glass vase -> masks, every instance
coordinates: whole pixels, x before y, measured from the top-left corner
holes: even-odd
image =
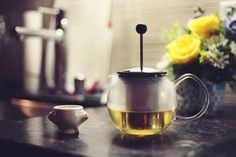
[[[214,83],[206,81],[205,82],[205,83],[207,87],[210,97],[210,102],[209,107],[206,113],[208,114],[206,115],[219,115],[219,116],[223,113],[224,99],[225,91],[225,87],[226,83],[224,82],[218,83]]]

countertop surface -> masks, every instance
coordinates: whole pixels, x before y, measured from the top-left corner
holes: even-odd
[[[85,109],[89,113],[89,118],[80,128],[80,132],[78,136],[66,136],[59,133],[55,125],[50,122],[46,117],[36,117],[22,120],[8,121],[0,121],[0,156],[4,155],[5,156],[32,156],[36,157],[41,156],[45,157],[50,156],[57,157],[74,157],[78,156],[105,157],[109,156],[113,157],[130,156],[128,157],[148,156],[155,157],[159,156],[164,157],[206,157],[215,156],[224,157],[236,156],[236,115],[233,114],[236,113],[236,107],[226,108],[233,116],[223,116],[220,118],[204,118],[194,121],[175,121],[170,125],[165,134],[161,135],[153,136],[142,138],[138,138],[127,136],[120,134],[118,129],[114,126],[109,117],[106,107],[94,107]]]

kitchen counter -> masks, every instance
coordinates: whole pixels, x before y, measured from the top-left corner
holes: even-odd
[[[119,132],[112,123],[105,107],[95,107],[86,109],[89,115],[89,119],[81,126],[79,136],[75,135],[66,136],[59,133],[55,125],[50,122],[46,116],[14,121],[0,121],[0,156],[22,156],[26,157],[30,156],[39,157],[47,157],[51,156],[56,157],[89,157],[87,156],[96,157],[120,157],[127,156],[132,157],[145,156],[178,157],[196,157],[205,156],[203,157],[218,156],[223,157],[236,156],[236,107],[227,106],[225,109],[226,115],[219,118],[204,118],[194,121],[179,121],[177,120],[170,125],[165,134],[156,136],[152,136],[144,138],[137,138],[130,136],[125,136],[119,133]]]
[[[40,92],[36,94],[29,93],[22,91],[1,90],[0,90],[0,98],[3,99],[9,99],[13,98],[22,99],[26,99],[36,101],[46,102],[50,103],[59,104],[73,104],[86,105],[86,107],[93,107],[105,105],[105,104],[101,102],[101,93],[94,94],[76,95],[71,95],[55,94],[51,94],[47,92]]]

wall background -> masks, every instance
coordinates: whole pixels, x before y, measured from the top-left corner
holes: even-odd
[[[113,38],[113,42],[110,68],[109,72],[112,73],[127,68],[139,65],[139,38],[135,30],[136,23],[144,23],[148,26],[148,30],[144,37],[144,65],[146,66],[155,67],[155,65],[161,58],[165,51],[164,47],[165,43],[160,40],[160,32],[165,28],[169,28],[176,22],[180,22],[180,24],[186,24],[188,19],[193,18],[193,8],[198,5],[206,9],[206,14],[214,13],[219,11],[219,2],[226,0],[164,0],[130,0],[126,1],[122,0],[106,0],[112,3],[111,11]],[[22,69],[23,65],[22,56],[22,44],[13,38],[11,38],[4,51],[0,51],[0,88],[6,88],[19,89],[22,85]],[[51,7],[54,1],[52,0],[23,0],[19,1],[9,0],[0,0],[0,14],[5,16],[6,23],[9,33],[11,28],[18,25],[22,26],[22,13],[27,10],[37,9],[40,6],[44,6]],[[235,102],[236,100],[235,95],[227,87],[226,96],[226,102]]]

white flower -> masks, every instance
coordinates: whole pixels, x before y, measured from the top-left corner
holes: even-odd
[[[208,55],[208,59],[213,66],[221,69],[224,69],[227,64],[229,64],[229,55],[225,55],[224,53],[219,51],[218,49],[214,49],[214,51],[206,51],[207,55]]]
[[[236,57],[236,43],[232,41],[230,45],[231,50],[231,54],[232,52]]]

